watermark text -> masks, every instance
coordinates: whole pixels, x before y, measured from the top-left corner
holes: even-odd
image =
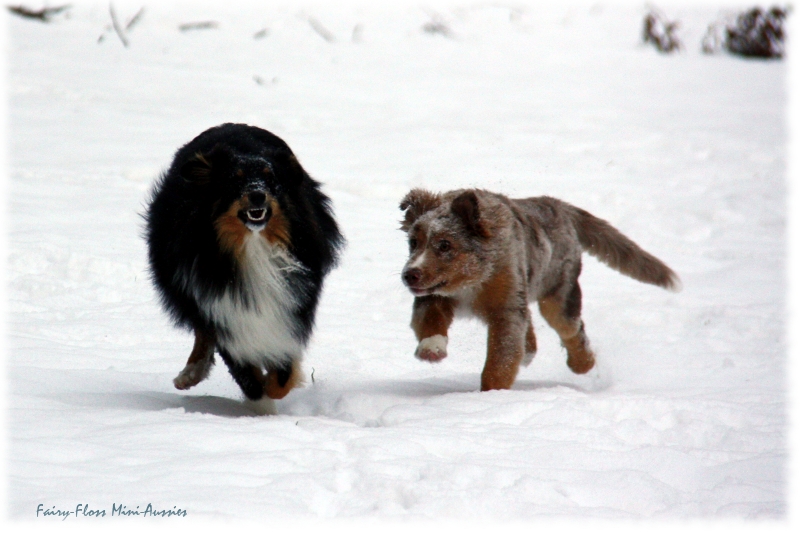
[[[155,506],[151,503],[144,505],[129,506],[124,504],[112,503],[110,508],[93,507],[85,503],[79,503],[73,508],[62,509],[54,505],[50,506],[40,503],[36,508],[36,518],[44,518],[65,520],[69,518],[83,518],[126,517],[154,517],[158,518],[177,517],[187,517],[187,511],[176,506],[169,508],[162,508]]]

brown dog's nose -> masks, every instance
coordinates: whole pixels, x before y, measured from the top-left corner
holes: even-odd
[[[420,282],[421,276],[421,270],[417,268],[409,268],[402,274],[402,278],[406,285],[410,287],[414,286]]]

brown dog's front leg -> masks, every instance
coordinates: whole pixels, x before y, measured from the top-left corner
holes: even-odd
[[[524,353],[527,322],[523,317],[512,311],[498,313],[492,313],[488,322],[487,358],[481,377],[481,390],[509,389],[515,381]]]
[[[430,295],[432,296],[417,297],[414,302],[411,325],[419,342],[415,355],[418,359],[430,362],[439,362],[447,356],[446,352],[448,329],[453,320],[455,303],[452,299],[444,297]]]
[[[214,334],[199,329],[195,329],[195,340],[193,349],[184,368],[173,381],[175,387],[180,390],[186,390],[196,385],[207,378],[214,361],[215,338]]]

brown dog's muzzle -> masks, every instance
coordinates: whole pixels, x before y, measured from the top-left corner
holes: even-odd
[[[447,280],[442,281],[426,287],[426,283],[430,284],[432,281],[424,279],[424,272],[419,268],[406,268],[402,274],[402,279],[404,283],[415,296],[420,296],[434,294],[437,290],[447,286]]]
[[[409,268],[404,271],[402,275],[403,282],[410,288],[415,288],[420,283],[422,276],[422,271],[418,268]]]

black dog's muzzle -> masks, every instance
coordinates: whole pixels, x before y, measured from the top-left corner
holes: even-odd
[[[269,220],[272,214],[272,210],[266,201],[266,194],[262,191],[252,191],[247,194],[247,199],[250,206],[239,213],[240,217],[246,224],[250,225],[261,226],[266,224]]]

